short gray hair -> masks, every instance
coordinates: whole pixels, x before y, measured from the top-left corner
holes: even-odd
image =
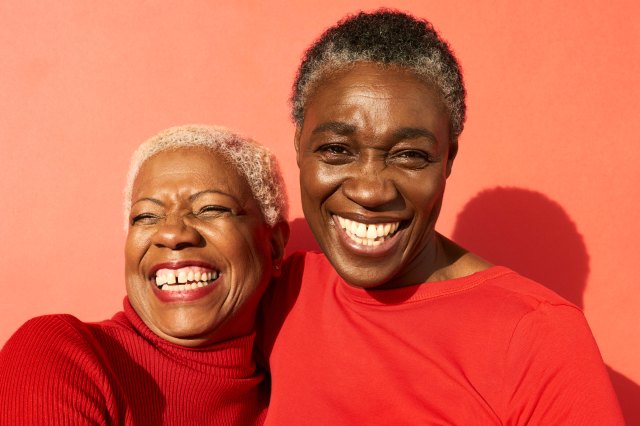
[[[270,226],[282,221],[286,221],[288,206],[285,185],[277,161],[271,152],[265,147],[250,139],[242,137],[222,127],[199,125],[186,125],[169,128],[152,137],[140,145],[132,155],[124,191],[125,231],[128,227],[131,208],[133,184],[144,162],[153,156],[161,152],[191,147],[203,147],[219,154],[229,160],[239,174],[245,178],[250,189],[261,210],[265,222]]]
[[[451,49],[428,21],[416,18],[408,14],[385,9],[369,13],[361,12],[353,16],[349,16],[324,32],[306,51],[296,76],[291,97],[292,117],[297,126],[301,126],[304,119],[304,109],[309,97],[320,80],[330,72],[347,68],[357,62],[370,62],[386,66],[396,66],[411,71],[418,77],[435,86],[441,95],[450,117],[450,128],[452,140],[456,140],[463,130],[466,113],[465,98],[466,94],[460,66]]]

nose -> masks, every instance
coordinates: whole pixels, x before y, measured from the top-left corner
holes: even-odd
[[[165,247],[174,250],[180,250],[189,247],[199,246],[203,240],[201,234],[193,227],[186,223],[185,218],[175,217],[168,217],[159,227],[152,238],[152,243],[160,247]]]
[[[342,184],[342,192],[350,200],[359,205],[369,209],[373,209],[385,207],[398,200],[399,193],[392,179],[388,176],[384,159],[368,158],[355,162],[351,165],[352,169],[347,178]]]

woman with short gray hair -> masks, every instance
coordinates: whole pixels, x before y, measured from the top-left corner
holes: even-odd
[[[581,310],[549,290],[507,268],[490,264],[435,231],[446,184],[454,163],[465,118],[465,91],[460,67],[450,48],[427,21],[399,12],[382,10],[348,17],[327,30],[305,53],[291,95],[303,212],[323,253],[298,253],[287,259],[282,281],[265,298],[265,327],[261,347],[272,373],[272,394],[266,424],[343,425],[378,424],[439,425],[624,424],[599,352]]]

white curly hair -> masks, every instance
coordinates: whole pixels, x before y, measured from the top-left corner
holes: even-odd
[[[223,127],[202,125],[184,125],[170,128],[162,131],[141,144],[132,155],[124,191],[124,206],[125,232],[128,228],[133,185],[141,167],[151,157],[161,152],[188,147],[203,147],[218,153],[229,160],[239,174],[245,178],[255,199],[258,203],[265,221],[269,226],[273,226],[277,223],[287,220],[288,206],[285,185],[277,161],[271,152],[265,147],[250,139],[238,135]]]

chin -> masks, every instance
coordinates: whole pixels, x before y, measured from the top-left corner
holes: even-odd
[[[365,267],[361,268],[349,268],[349,270],[338,266],[334,266],[337,272],[346,283],[352,286],[367,289],[374,289],[385,285],[392,279],[393,275],[378,270]],[[362,272],[366,269],[366,273]]]
[[[212,324],[204,324],[200,321],[191,320],[186,324],[180,324],[180,321],[176,321],[162,329],[165,334],[175,339],[198,340],[207,340],[209,336],[214,335],[216,326]],[[194,325],[198,325],[195,328]]]

